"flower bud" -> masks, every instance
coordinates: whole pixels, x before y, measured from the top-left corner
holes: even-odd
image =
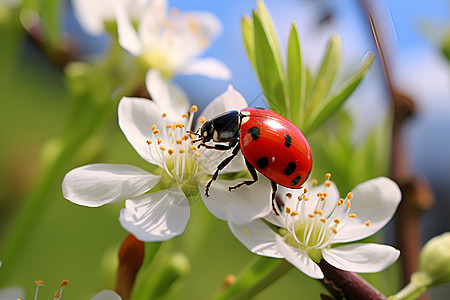
[[[428,241],[422,249],[419,255],[419,272],[425,273],[429,276],[430,280],[429,286],[435,286],[443,283],[450,282],[450,232],[447,232],[435,237]]]

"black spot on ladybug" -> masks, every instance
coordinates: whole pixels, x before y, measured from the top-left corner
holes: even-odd
[[[296,177],[292,180],[290,185],[293,186],[294,186],[300,182],[301,178],[301,176],[298,176]]]
[[[256,126],[254,126],[250,128],[248,132],[251,136],[253,140],[257,140],[260,136],[261,133],[259,128]]]
[[[290,147],[292,143],[292,139],[290,135],[286,134],[285,137],[285,145],[286,147]]]
[[[269,163],[269,161],[267,157],[263,157],[259,159],[258,159],[257,163],[257,167],[260,169],[264,169]]]
[[[283,173],[285,175],[289,176],[293,174],[296,168],[296,163],[292,161],[287,165],[287,166]]]

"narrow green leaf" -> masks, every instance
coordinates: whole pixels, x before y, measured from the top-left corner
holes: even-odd
[[[304,99],[305,89],[303,76],[304,72],[302,64],[301,52],[298,35],[295,23],[293,21],[292,25],[288,43],[286,75],[287,91],[290,110],[287,113],[287,117],[295,123],[299,123],[299,119],[302,114],[299,109],[304,106],[300,103]]]
[[[359,84],[367,72],[375,57],[373,53],[369,53],[363,60],[362,66],[337,92],[326,100],[320,102],[318,107],[313,111],[307,121],[307,122],[303,128],[303,132],[310,132],[327,120],[334,112],[338,110],[345,101],[353,92]]]
[[[282,260],[268,257],[258,256],[253,259],[241,272],[238,276],[237,281],[214,299],[219,300],[229,299],[237,294],[247,290],[251,288],[266,277],[271,272],[282,262]]]
[[[241,32],[245,49],[250,62],[256,72],[255,50],[254,35],[253,20],[248,16],[244,16],[241,21]]]
[[[282,57],[277,33],[276,28],[268,10],[266,6],[262,0],[257,0],[257,13],[264,28],[266,32],[267,37],[273,51],[275,59],[277,63],[277,67],[279,68],[280,72],[284,73],[283,68]]]
[[[312,93],[312,94],[309,100],[308,109],[308,113],[312,113],[322,100],[327,97],[332,87],[336,74],[340,61],[342,46],[341,41],[339,35],[335,34],[330,40],[327,51],[316,79]]]
[[[254,33],[255,53],[256,71],[262,88],[271,109],[283,115],[286,115],[285,94],[283,84],[283,79],[284,75],[282,70],[279,69],[273,48],[270,43],[266,32],[258,15],[254,11],[253,15]]]

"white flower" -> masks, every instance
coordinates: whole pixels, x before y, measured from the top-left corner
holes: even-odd
[[[218,79],[229,79],[231,74],[228,68],[221,62],[213,58],[196,58],[204,53],[211,43],[221,32],[222,26],[219,20],[212,14],[208,12],[180,12],[174,8],[168,13],[167,8],[167,2],[163,0],[148,0],[146,5],[142,7],[137,20],[133,20],[128,12],[133,5],[134,1],[120,1],[116,7],[116,15],[120,45],[134,56],[138,57],[147,68],[158,70],[162,77],[167,80],[177,74],[196,74]],[[137,21],[137,31],[133,23],[133,21]]]
[[[190,113],[174,118],[166,114],[156,102],[146,99],[125,97],[120,101],[118,112],[119,125],[127,139],[141,157],[151,164],[159,166],[161,171],[157,176],[132,165],[100,164],[87,165],[75,169],[66,174],[62,186],[64,197],[74,203],[91,207],[95,207],[128,199],[120,214],[120,224],[139,239],[145,241],[160,241],[169,239],[183,232],[190,216],[188,196],[193,192],[198,193],[197,185],[205,172],[213,173],[220,162],[230,153],[194,147],[191,142],[191,135],[186,133],[192,126],[196,107],[191,108]],[[247,105],[243,97],[230,86],[226,92],[212,101],[203,114],[204,118],[232,109],[242,109]],[[243,162],[242,157],[226,169],[230,172],[242,171]],[[160,191],[147,193],[159,183]]]
[[[322,272],[317,264],[322,259],[337,268],[348,271],[365,273],[381,271],[396,261],[400,252],[391,246],[368,243],[364,244],[358,243],[334,247],[333,244],[357,241],[372,235],[383,227],[392,218],[401,199],[401,193],[396,183],[384,176],[361,183],[344,199],[339,199],[339,193],[333,182],[327,180],[322,186],[306,186],[305,190],[294,190],[281,187],[277,194],[284,197],[278,199],[278,203],[283,202],[277,214],[273,213],[265,219],[271,223],[279,229],[275,232],[263,220],[257,220],[244,225],[235,224],[228,220],[229,226],[235,236],[251,251],[257,254],[271,257],[284,258],[297,268],[312,278],[323,278]]]

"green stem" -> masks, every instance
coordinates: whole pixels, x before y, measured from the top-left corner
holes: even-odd
[[[411,280],[404,288],[394,295],[388,297],[387,300],[413,300],[418,298],[426,292],[427,288],[431,281],[428,275],[420,272],[416,272],[411,275]]]

